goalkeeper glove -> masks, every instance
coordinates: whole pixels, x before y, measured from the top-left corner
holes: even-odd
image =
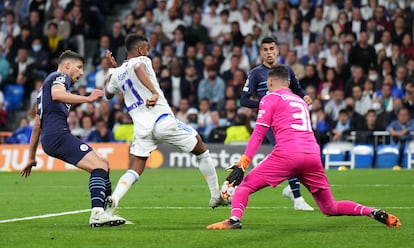
[[[246,155],[243,154],[240,159],[235,165],[243,170],[243,172],[246,171],[250,163],[251,159],[251,158]]]

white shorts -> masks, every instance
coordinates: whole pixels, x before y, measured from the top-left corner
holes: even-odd
[[[161,143],[165,143],[173,145],[181,151],[186,152],[191,152],[197,144],[197,140],[196,135],[199,133],[190,126],[180,121],[171,115],[168,115],[163,118],[158,120],[155,125],[151,134],[144,137],[136,135],[135,131],[134,139],[131,145],[130,150],[130,154],[141,157],[149,157],[150,153],[157,148],[157,145]]]

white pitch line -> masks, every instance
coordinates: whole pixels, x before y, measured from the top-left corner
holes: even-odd
[[[19,218],[8,219],[4,220],[0,220],[0,223],[6,223],[22,221],[29,220],[47,218],[61,216],[66,215],[77,214],[81,213],[88,212],[91,210],[89,209],[82,209],[84,210],[79,210],[64,212],[48,214],[41,215],[35,216],[31,216]]]
[[[47,214],[35,216],[31,216],[19,218],[0,220],[0,224],[3,223],[8,223],[22,221],[37,219],[48,218],[60,216],[77,214],[86,212],[90,212],[90,209],[84,209],[82,210],[77,210],[57,213]],[[119,209],[139,209],[160,210],[164,209],[169,210],[196,210],[205,209],[209,207],[204,207],[190,206],[186,207],[174,206],[149,206],[147,207],[122,207]],[[272,209],[290,209],[291,207],[278,206],[270,207],[250,206],[249,209],[257,209],[261,210]],[[395,207],[381,207],[384,209],[414,209],[414,206],[410,207],[397,207],[393,206]],[[230,207],[227,208],[230,209]]]

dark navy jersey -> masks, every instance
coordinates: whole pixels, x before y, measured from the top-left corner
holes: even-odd
[[[259,108],[259,103],[262,97],[266,95],[268,90],[267,82],[268,74],[270,69],[262,64],[257,66],[250,71],[248,77],[244,86],[240,101],[241,106],[252,108]],[[293,93],[303,98],[307,94],[301,87],[299,81],[291,68],[287,66],[289,74],[289,79],[290,83],[289,87]],[[252,96],[255,96],[256,100],[251,99]]]
[[[39,91],[37,99],[38,107],[37,113],[40,117],[41,121],[42,136],[50,134],[55,134],[60,133],[63,131],[69,131],[67,119],[71,105],[67,104],[57,101],[52,100],[51,90],[53,85],[59,84],[65,87],[67,92],[71,91],[70,90],[71,81],[68,75],[60,72],[53,72],[45,79],[41,88]]]

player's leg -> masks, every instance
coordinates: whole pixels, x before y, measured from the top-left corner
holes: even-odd
[[[335,201],[323,168],[322,168],[319,155],[316,154],[307,156],[306,160],[309,165],[303,173],[304,176],[302,180],[305,186],[309,189],[322,213],[329,216],[338,216],[342,215],[355,216],[359,216],[363,215],[374,218],[379,221],[391,227],[398,227],[400,224],[398,218],[382,210],[378,210],[350,201]]]
[[[294,209],[296,210],[313,211],[314,209],[308,204],[307,204],[302,196],[300,189],[300,183],[298,179],[294,177],[295,178],[290,178],[288,181],[288,186],[285,187],[282,191],[282,196],[283,196],[292,200],[294,204]],[[269,128],[268,132],[266,134],[266,138],[271,145],[275,146],[276,142],[273,132],[273,128]]]
[[[210,207],[214,208],[226,204],[222,200],[220,194],[218,182],[218,177],[215,169],[211,160],[211,155],[210,157],[209,151],[207,147],[198,134],[196,136],[197,142],[195,148],[191,152],[196,155],[200,171],[204,177],[207,183],[210,190],[211,198],[209,204]]]
[[[210,191],[211,197],[209,204],[212,208],[225,204],[222,200],[220,194],[217,174],[208,149],[206,145],[196,131],[191,127],[175,118],[174,116],[168,115],[157,123],[154,130],[154,137],[159,140],[174,146],[182,151],[193,153],[197,158],[199,169],[206,181]]]
[[[270,155],[265,159],[246,176],[238,187],[237,187],[232,200],[230,218],[220,222],[209,225],[206,229],[237,229],[241,228],[241,220],[248,203],[250,195],[267,186],[271,186],[275,187],[285,180],[291,175],[289,169],[284,169],[280,170],[281,165],[285,165],[287,160],[278,156]]]
[[[125,224],[125,219],[119,216],[115,216],[109,215],[104,211],[104,203],[107,189],[107,185],[109,178],[108,172],[109,168],[108,161],[100,156],[94,151],[91,151],[86,155],[77,163],[77,167],[85,170],[90,172],[89,187],[90,194],[92,207],[90,220],[89,223],[91,227],[97,227],[107,225],[113,226]]]
[[[288,186],[285,187],[282,192],[282,195],[292,200],[294,204],[294,210],[312,211],[314,210],[304,199],[300,191],[300,184],[299,179],[295,177],[293,178],[288,179]]]
[[[109,207],[113,209],[117,207],[120,201],[134,184],[138,181],[145,168],[145,164],[148,157],[140,157],[130,154],[129,159],[129,168],[120,178],[112,195],[108,200],[109,202]]]

